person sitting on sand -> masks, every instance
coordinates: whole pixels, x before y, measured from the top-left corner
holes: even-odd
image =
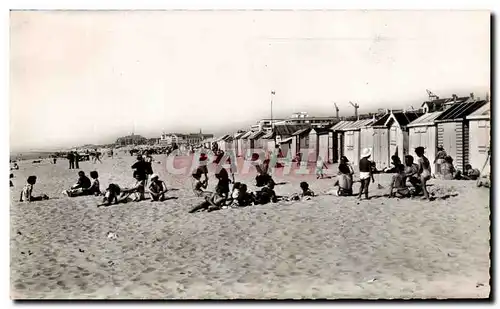
[[[323,179],[324,177],[323,168],[328,169],[328,167],[324,161],[323,160],[321,156],[318,156],[318,158],[316,164],[316,173],[317,179]]]
[[[416,195],[420,193],[422,189],[421,186],[421,181],[419,175],[419,167],[418,165],[414,163],[414,159],[412,155],[406,155],[405,158],[405,174],[408,181],[410,182],[414,189],[414,194]]]
[[[199,168],[198,167],[192,175],[193,179],[193,186],[192,184],[194,194],[199,197],[206,196],[208,196],[212,194],[212,192],[204,191],[207,187],[207,182],[201,180],[201,177],[203,173],[201,169]]]
[[[306,182],[301,182],[300,185],[300,187],[302,191],[300,195],[302,196],[300,197],[312,197],[316,196],[314,192],[309,188],[309,184]]]
[[[79,171],[78,174],[79,177],[77,183],[75,184],[68,190],[63,191],[63,195],[64,194],[70,197],[74,197],[78,196],[87,195],[87,193],[91,186],[92,185],[90,180],[85,174],[83,171]]]
[[[48,195],[43,194],[39,196],[34,196],[32,195],[34,187],[35,183],[36,185],[37,177],[35,176],[29,176],[27,179],[27,183],[23,188],[20,195],[20,202],[31,202],[45,200],[49,199]]]
[[[251,206],[255,201],[255,196],[252,192],[248,192],[247,185],[245,184],[240,184],[238,190],[238,194],[235,198],[233,195],[233,205],[241,207]]]
[[[136,158],[137,161],[130,167],[136,171],[133,172],[138,172],[133,174],[136,175],[142,180],[146,180],[149,170],[149,165],[148,163],[144,161],[144,159],[142,155],[137,155]]]
[[[339,196],[352,196],[353,176],[354,172],[352,168],[349,163],[349,161],[346,156],[341,156],[340,163],[338,167],[337,182],[333,185],[339,187],[336,193]]]
[[[300,183],[301,193],[297,194],[298,193],[293,194],[289,197],[284,197],[283,200],[293,200],[291,201],[306,199],[304,200],[308,200],[312,197],[316,196],[314,192],[309,188],[309,184],[306,182],[302,182]],[[278,196],[278,200],[280,199]]]
[[[131,188],[122,189],[121,191],[121,195],[118,199],[118,203],[124,202],[128,202],[129,200],[130,195],[134,194],[134,199],[133,197],[132,201],[141,201],[145,199],[145,182],[144,175],[139,172],[140,171],[134,171],[133,176],[136,180],[136,181],[135,185]]]
[[[118,203],[118,198],[121,192],[121,190],[119,186],[115,184],[111,183],[106,190],[103,200],[102,204],[97,205],[97,207],[104,206],[109,206],[109,205]]]
[[[406,181],[405,166],[402,164],[400,164],[396,166],[396,171],[397,171],[392,177],[392,178],[390,186],[389,197],[391,198],[395,196],[398,197],[410,197],[410,192],[407,186],[406,185]]]
[[[442,146],[438,146],[437,149],[436,157],[434,161],[435,167],[435,174],[439,176],[442,176],[443,173],[442,172],[443,165],[445,162],[446,157],[448,156],[446,152]]]
[[[382,171],[385,173],[398,173],[398,166],[403,163],[401,163],[401,159],[397,155],[393,155],[392,157],[391,155],[391,167],[386,168]]]
[[[456,170],[453,164],[453,160],[451,156],[447,156],[444,160],[444,162],[441,166],[441,174],[444,180],[452,180],[456,178],[457,171]]]
[[[272,183],[269,183],[260,190],[255,193],[255,205],[262,205],[266,204],[270,202],[276,203],[278,201],[278,197],[275,192],[274,189],[274,183],[270,182]]]
[[[418,163],[419,169],[418,174],[420,178],[420,184],[423,191],[424,196],[423,199],[429,199],[429,195],[426,184],[428,180],[430,180],[432,174],[431,169],[430,163],[426,156],[424,155],[425,151],[424,147],[419,146],[415,148],[415,153],[417,154],[418,158]]]
[[[229,175],[226,169],[222,167],[220,167],[220,170],[215,175],[215,176],[218,180],[218,181],[217,187],[220,187],[223,193],[227,195],[229,194],[230,190],[230,186],[231,180],[229,179]]]
[[[163,201],[166,199],[165,194],[168,190],[166,185],[164,181],[160,180],[158,175],[156,174],[152,174],[151,177],[151,181],[148,188],[150,193],[151,198],[151,202],[156,201]]]
[[[228,196],[223,192],[224,188],[217,186],[215,192],[210,196],[206,196],[204,201],[189,211],[189,213],[192,213],[205,210],[212,211],[221,209],[225,204],[227,200]]]

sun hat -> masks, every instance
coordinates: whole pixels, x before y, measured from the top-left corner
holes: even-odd
[[[371,156],[371,149],[369,148],[364,148],[361,155],[362,158],[369,157]]]
[[[150,178],[153,179],[160,177],[156,174],[152,174]]]

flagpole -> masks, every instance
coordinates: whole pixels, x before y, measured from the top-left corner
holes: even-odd
[[[273,96],[275,95],[275,91],[273,89],[271,92],[271,127],[273,127]]]

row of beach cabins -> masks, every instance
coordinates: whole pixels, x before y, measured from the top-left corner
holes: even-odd
[[[278,144],[284,156],[294,156],[301,151],[309,151],[308,161],[316,161],[319,155],[327,163],[338,163],[340,156],[346,156],[355,166],[359,162],[361,150],[365,148],[372,148],[372,158],[379,170],[390,165],[392,155],[396,154],[400,157],[409,154],[414,155],[415,146],[423,146],[430,161],[434,162],[438,146],[442,146],[448,155],[452,157],[456,168],[463,171],[467,163],[479,169],[485,164],[489,165],[488,152],[490,145],[490,100],[477,100],[472,95],[468,97],[457,97],[427,101],[422,104],[422,109],[415,111],[389,111],[382,115],[365,117],[361,116],[356,120],[338,120],[326,125],[316,126],[308,124],[284,125],[275,125],[269,130],[239,132],[203,141],[204,146],[210,147],[215,141],[221,150],[226,151],[230,150],[243,157],[249,156],[248,149],[261,149],[272,153]]]

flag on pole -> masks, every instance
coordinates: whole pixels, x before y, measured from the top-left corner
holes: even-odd
[[[270,94],[275,95],[275,91],[274,90],[270,92],[272,93]]]

